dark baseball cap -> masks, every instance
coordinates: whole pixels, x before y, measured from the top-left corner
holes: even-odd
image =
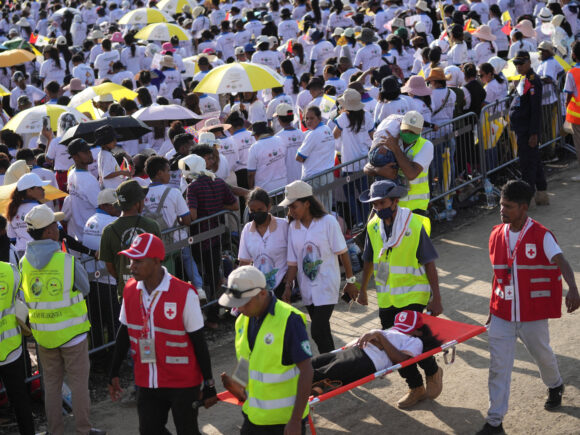
[[[67,150],[70,156],[74,156],[80,152],[86,151],[90,151],[91,147],[90,146],[84,139],[80,138],[77,138],[72,140],[69,144],[67,148]]]
[[[133,205],[138,202],[144,199],[148,192],[148,187],[143,187],[135,180],[128,180],[123,182],[117,187],[116,192],[118,200],[118,204],[122,210],[126,210]]]
[[[512,61],[515,65],[519,65],[523,64],[527,61],[531,61],[530,55],[529,52],[525,51],[517,51],[516,55],[515,56],[512,60]]]
[[[94,145],[100,146],[106,144],[111,143],[119,137],[116,133],[113,127],[109,125],[106,125],[99,128],[95,131],[95,140]]]

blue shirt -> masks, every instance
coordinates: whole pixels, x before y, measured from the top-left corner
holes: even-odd
[[[284,339],[282,362],[283,365],[293,365],[312,357],[309,340],[304,323],[301,317],[295,313],[291,313],[287,321]],[[254,344],[260,328],[267,314],[275,315],[275,307],[277,300],[276,296],[270,291],[271,299],[267,308],[264,314],[258,318],[250,317],[248,327],[248,341],[250,350],[253,350]]]

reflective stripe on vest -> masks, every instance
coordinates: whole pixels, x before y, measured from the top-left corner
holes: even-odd
[[[282,357],[284,346],[284,337],[288,318],[293,313],[299,315],[306,325],[305,315],[285,302],[277,301],[274,307],[274,315],[268,313],[264,319],[257,334],[253,349],[250,351],[247,335],[248,331],[249,320],[248,316],[240,315],[236,321],[236,336],[235,343],[237,359],[244,358],[249,361],[248,385],[245,387],[249,398],[244,402],[243,410],[253,424],[262,425],[286,424],[290,419],[295,404],[299,374],[300,373],[296,365],[286,366],[282,364]],[[309,407],[306,406],[302,417],[308,416]]]
[[[428,207],[430,196],[429,182],[428,173],[424,170],[413,180],[408,180],[409,186],[408,195],[400,199],[399,204],[401,207],[405,207],[411,210],[419,209],[425,211]],[[407,157],[412,161],[416,155],[420,152],[423,146],[426,142],[426,139],[420,137],[406,152]],[[400,175],[404,176],[403,171],[399,171]]]
[[[81,293],[74,289],[74,257],[59,251],[54,253],[50,261],[41,269],[34,268],[25,257],[21,260],[22,280],[22,287],[29,312],[31,330],[37,342],[45,348],[54,348],[58,347],[90,329],[86,303]]]
[[[15,277],[15,272],[11,264],[4,262],[0,262],[0,355],[0,361],[5,361],[9,355],[21,346],[22,340],[18,324],[15,313],[14,298],[14,291],[17,284],[17,277]]]
[[[567,121],[573,124],[580,124],[580,105],[577,99],[572,95],[571,99],[567,106],[566,111],[566,121]],[[573,77],[576,89],[580,91],[580,68],[574,66],[569,72]]]
[[[420,239],[420,235],[423,224],[419,216],[413,214],[406,232],[399,245],[391,249],[387,258],[387,252],[380,258],[380,253],[383,246],[379,225],[384,225],[377,215],[368,223],[367,229],[373,252],[374,273],[377,295],[377,301],[380,308],[395,307],[399,308],[414,304],[426,305],[429,300],[431,289],[423,266],[419,264],[416,255]]]

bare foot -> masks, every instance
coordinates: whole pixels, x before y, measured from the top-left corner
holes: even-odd
[[[228,375],[225,372],[221,374],[221,378],[223,386],[231,393],[241,402],[244,402],[247,398],[244,387],[233,379],[232,377]]]

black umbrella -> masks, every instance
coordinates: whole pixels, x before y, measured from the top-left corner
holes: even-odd
[[[130,116],[119,116],[121,117],[103,118],[98,120],[85,122],[79,124],[67,130],[61,141],[62,144],[66,145],[75,138],[81,138],[90,143],[95,142],[94,134],[97,129],[103,126],[108,125],[112,126],[118,136],[118,141],[121,142],[140,138],[140,137],[153,130],[141,121]]]

